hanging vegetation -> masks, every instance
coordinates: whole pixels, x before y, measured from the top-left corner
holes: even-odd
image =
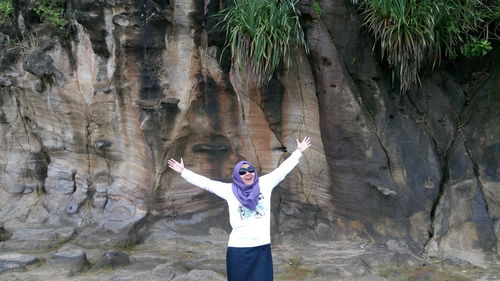
[[[488,39],[498,39],[499,1],[468,0],[366,0],[361,2],[361,12],[363,24],[371,31],[380,44],[383,58],[385,58],[393,69],[393,79],[398,76],[401,90],[405,91],[419,82],[419,72],[429,62],[433,67],[437,65],[443,57],[454,58],[462,51],[463,55],[470,56],[487,53],[491,48]],[[481,36],[481,40],[473,36]]]
[[[10,0],[0,0],[0,24],[1,24],[9,20],[14,10],[12,1]]]
[[[49,22],[58,26],[61,30],[69,23],[64,17],[64,11],[66,4],[66,0],[38,0],[36,1],[32,1],[33,5],[33,9],[40,18],[42,22]],[[0,24],[4,23],[10,20],[12,20],[12,16],[14,12],[14,5],[13,0],[0,0]]]
[[[298,46],[302,46],[308,51],[302,28],[299,21],[300,14],[296,7],[297,0],[234,0],[234,5],[223,10],[217,15],[222,16],[222,23],[226,33],[233,61],[237,66],[245,69],[250,76],[248,77],[261,85],[267,83],[281,63],[290,66],[292,49]]]
[[[52,23],[62,29],[69,23],[64,17],[64,8],[66,4],[64,0],[43,0],[41,1],[36,1],[34,10],[40,17],[43,21],[47,21]]]

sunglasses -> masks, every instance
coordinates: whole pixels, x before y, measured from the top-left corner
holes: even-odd
[[[248,172],[249,173],[254,173],[255,171],[255,167],[253,166],[249,166],[246,168],[240,168],[238,172],[239,172],[239,175],[244,175]]]

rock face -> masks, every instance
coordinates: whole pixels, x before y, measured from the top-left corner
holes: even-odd
[[[300,1],[310,54],[297,49],[293,66],[280,72],[263,88],[255,87],[222,51],[225,37],[214,17],[224,1],[175,0],[169,1],[79,1],[68,1],[67,11],[69,26],[63,30],[31,20],[32,16],[25,7],[16,12],[16,20],[1,25],[0,46],[8,50],[0,55],[0,222],[3,226],[0,247],[16,251],[24,241],[20,231],[30,229],[26,235],[42,233],[38,241],[50,241],[49,246],[72,239],[77,245],[110,247],[140,242],[155,219],[169,217],[179,220],[194,233],[207,233],[212,226],[229,232],[226,204],[215,196],[190,185],[167,167],[167,159],[183,157],[188,168],[217,180],[229,181],[234,163],[245,158],[255,164],[261,174],[269,173],[295,149],[295,139],[310,136],[314,142],[297,167],[281,184],[273,196],[273,240],[285,241],[289,232],[307,239],[330,240],[354,240],[384,242],[390,239],[402,241],[415,253],[463,259],[479,265],[494,261],[500,248],[500,125],[500,63],[485,70],[463,61],[464,69],[444,65],[440,70],[423,75],[421,87],[401,95],[391,81],[389,71],[372,51],[373,41],[362,31],[353,6],[346,1],[319,0],[323,13],[320,18],[314,13],[308,0]],[[11,46],[17,36],[32,32],[37,35],[21,46]]]
[[[498,186],[499,182],[486,175],[490,165],[497,167],[499,162],[498,152],[490,146],[498,143],[498,125],[499,92],[498,67],[480,70],[470,65],[460,70],[450,66],[424,75],[420,87],[402,96],[397,90],[397,85],[391,86],[387,69],[379,63],[370,49],[373,44],[363,33],[351,6],[346,6],[345,1],[321,1],[325,13],[320,20],[312,20],[307,30],[312,53],[312,63],[318,87],[318,98],[322,123],[321,131],[333,182],[331,211],[341,220],[354,218],[363,224],[363,232],[374,239],[391,237],[405,240],[413,251],[430,255],[460,258],[476,264],[481,264],[498,256],[498,216],[491,206],[498,205],[498,197],[494,199],[486,186]],[[495,160],[481,160],[488,146]],[[479,126],[475,118],[487,121]],[[482,77],[470,79],[473,72]],[[483,103],[486,98],[491,104]]]

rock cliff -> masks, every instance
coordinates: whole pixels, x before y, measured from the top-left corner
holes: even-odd
[[[277,243],[300,239],[330,241],[386,242],[391,239],[403,242],[416,254],[465,260],[478,266],[497,261],[500,248],[500,70],[498,50],[478,63],[458,61],[424,73],[420,87],[402,95],[391,82],[390,71],[373,49],[373,41],[360,27],[354,6],[348,1],[318,1],[323,9],[321,17],[314,13],[309,0],[301,0],[300,5],[310,54],[296,50],[292,67],[280,69],[265,88],[256,87],[237,66],[232,65],[224,46],[224,34],[213,15],[225,5],[225,1],[199,0],[105,0],[101,1],[67,0],[66,13],[69,23],[65,30],[41,21],[30,11],[29,1],[17,1],[15,20],[3,24],[0,29],[0,208],[0,251],[53,249],[69,241],[83,247],[108,247],[141,243],[160,219],[176,220],[186,233],[203,234],[213,227],[229,231],[226,206],[223,200],[187,183],[166,166],[167,158],[183,158],[188,168],[217,180],[229,181],[233,165],[243,158],[255,164],[261,174],[269,173],[295,149],[295,139],[310,135],[314,146],[306,152],[299,165],[281,184],[273,196],[273,238]]]

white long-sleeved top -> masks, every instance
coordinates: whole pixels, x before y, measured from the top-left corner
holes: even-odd
[[[277,168],[270,173],[263,176],[259,177],[259,184],[261,193],[259,202],[255,210],[251,210],[241,205],[241,204],[232,192],[232,183],[226,183],[213,180],[195,173],[185,168],[182,172],[181,175],[185,180],[194,185],[213,193],[226,200],[229,210],[230,224],[232,228],[228,244],[229,247],[252,247],[264,245],[270,243],[270,201],[273,188],[278,185],[293,168],[297,165],[302,154],[298,149]]]

